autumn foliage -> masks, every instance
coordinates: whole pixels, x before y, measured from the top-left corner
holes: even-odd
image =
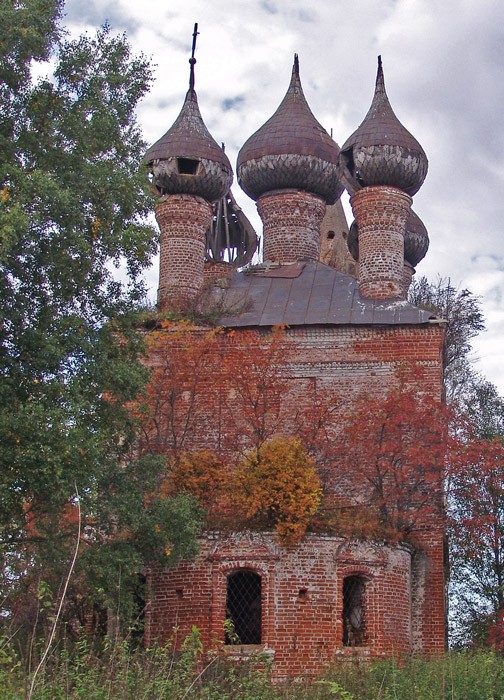
[[[321,495],[320,483],[314,462],[307,454],[298,439],[278,437],[264,443],[260,449],[251,451],[236,463],[228,462],[210,450],[196,451],[185,451],[167,462],[167,472],[160,489],[161,493],[173,496],[182,492],[194,496],[207,512],[208,524],[215,527],[232,529],[248,527],[254,529],[263,528],[276,530],[280,543],[291,544],[299,541],[305,533],[311,518],[317,510]]]
[[[465,426],[465,430],[459,442],[459,449],[452,457],[450,465],[448,527],[451,541],[452,571],[453,584],[457,587],[458,598],[464,603],[462,621],[474,640],[488,642],[500,651],[504,651],[504,442],[500,436],[485,439],[473,434],[470,427]]]
[[[299,439],[291,438],[286,439],[276,438],[262,444],[260,448],[249,453],[242,462],[238,475],[238,486],[235,503],[244,513],[246,518],[261,523],[265,526],[274,525],[281,541],[286,544],[292,544],[300,540],[305,533],[311,518],[317,511],[321,498],[321,487],[315,464],[304,449]]]
[[[442,489],[446,450],[446,431],[447,411],[444,405],[430,397],[421,395],[405,382],[401,383],[384,397],[364,396],[357,400],[339,435],[336,467],[339,471],[340,490],[349,495],[357,510],[366,512],[370,530],[378,528],[384,535],[403,537],[443,517]]]
[[[206,330],[182,323],[163,322],[147,338],[152,375],[142,402],[136,408],[143,432],[140,450],[166,456],[166,473],[159,491],[168,495],[184,492],[194,496],[207,512],[207,525],[217,527],[275,529],[282,543],[295,543],[312,527],[351,537],[402,539],[442,517],[442,486],[446,441],[446,411],[440,402],[418,393],[419,380],[409,384],[399,376],[395,388],[386,395],[357,396],[351,403],[351,413],[342,410],[342,399],[314,381],[306,384],[300,400],[295,401],[290,394],[294,382],[289,377],[289,334],[278,328],[274,332]]]
[[[230,505],[230,491],[233,485],[233,468],[224,462],[223,458],[210,450],[183,451],[167,461],[166,474],[160,487],[160,492],[171,496],[184,492],[194,496],[210,517],[224,514]]]

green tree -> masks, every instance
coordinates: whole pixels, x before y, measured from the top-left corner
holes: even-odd
[[[485,329],[484,317],[481,309],[479,300],[473,293],[466,289],[458,289],[452,285],[450,279],[439,278],[435,283],[431,283],[424,276],[418,280],[414,280],[408,294],[409,301],[417,306],[424,308],[443,318],[447,322],[445,340],[443,352],[445,388],[448,400],[460,400],[472,385],[476,376],[470,362],[470,355],[472,351],[471,341],[477,334]]]
[[[495,386],[478,375],[474,375],[472,384],[466,388],[457,426],[458,448],[450,458],[448,486],[448,527],[450,546],[450,579],[452,635],[454,640],[461,643],[474,642],[486,643],[489,638],[489,631],[497,625],[502,635],[504,608],[504,399],[500,397]]]
[[[145,295],[141,275],[156,249],[156,234],[145,218],[152,205],[139,164],[146,147],[135,119],[135,107],[150,85],[151,70],[144,56],[133,56],[125,36],[115,36],[106,25],[93,36],[67,40],[60,25],[62,0],[7,0],[0,5],[0,445],[0,543],[4,578],[10,585],[21,580],[16,571],[53,578],[57,587],[77,532],[72,500],[79,493],[83,516],[84,540],[77,579],[96,574],[95,587],[105,599],[134,576],[149,557],[172,558],[193,551],[199,515],[191,499],[145,499],[145,492],[154,490],[163,464],[159,458],[135,459],[135,424],[126,406],[142,389],[148,373],[140,361],[143,346],[131,316]],[[39,74],[48,71],[45,78],[33,79],[35,65]]]

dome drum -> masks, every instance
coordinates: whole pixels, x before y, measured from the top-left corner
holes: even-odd
[[[424,224],[415,212],[410,209],[406,224],[404,235],[404,262],[414,269],[425,256],[429,246],[429,240],[428,233]],[[354,260],[358,261],[359,257],[359,231],[355,219],[350,227],[347,239],[348,249]]]

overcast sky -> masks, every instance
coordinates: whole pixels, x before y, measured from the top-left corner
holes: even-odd
[[[216,141],[225,143],[228,156],[235,167],[237,152],[246,139],[273,114],[288,88],[294,53],[299,53],[301,78],[306,99],[318,120],[341,145],[362,121],[372,101],[378,53],[382,55],[387,92],[396,115],[421,143],[429,159],[429,174],[412,205],[430,232],[430,250],[416,271],[434,281],[440,275],[481,297],[488,330],[474,343],[477,366],[504,393],[503,349],[504,326],[504,0],[311,0],[159,0],[67,0],[65,24],[73,32],[91,31],[107,20],[114,31],[126,32],[135,51],[147,54],[155,65],[155,85],[140,106],[139,119],[146,141],[153,143],[170,127],[180,110],[188,85],[188,69],[194,21],[200,23],[196,55],[196,89],[203,119]],[[232,191],[258,231],[260,227],[254,204],[235,183]],[[155,288],[158,274],[155,269],[149,279]]]

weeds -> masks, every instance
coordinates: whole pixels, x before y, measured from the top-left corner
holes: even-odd
[[[70,649],[63,647],[51,655],[38,679],[33,694],[33,700],[310,700],[504,700],[504,658],[491,652],[453,653],[431,660],[416,658],[378,662],[338,662],[323,678],[279,684],[272,683],[270,661],[260,654],[238,663],[216,650],[212,655],[204,652],[198,629],[194,628],[178,652],[170,645],[132,652],[125,642],[106,641],[100,655],[95,654],[84,639]],[[4,638],[0,643],[0,700],[25,700],[32,679],[25,676],[22,666],[10,642]]]

